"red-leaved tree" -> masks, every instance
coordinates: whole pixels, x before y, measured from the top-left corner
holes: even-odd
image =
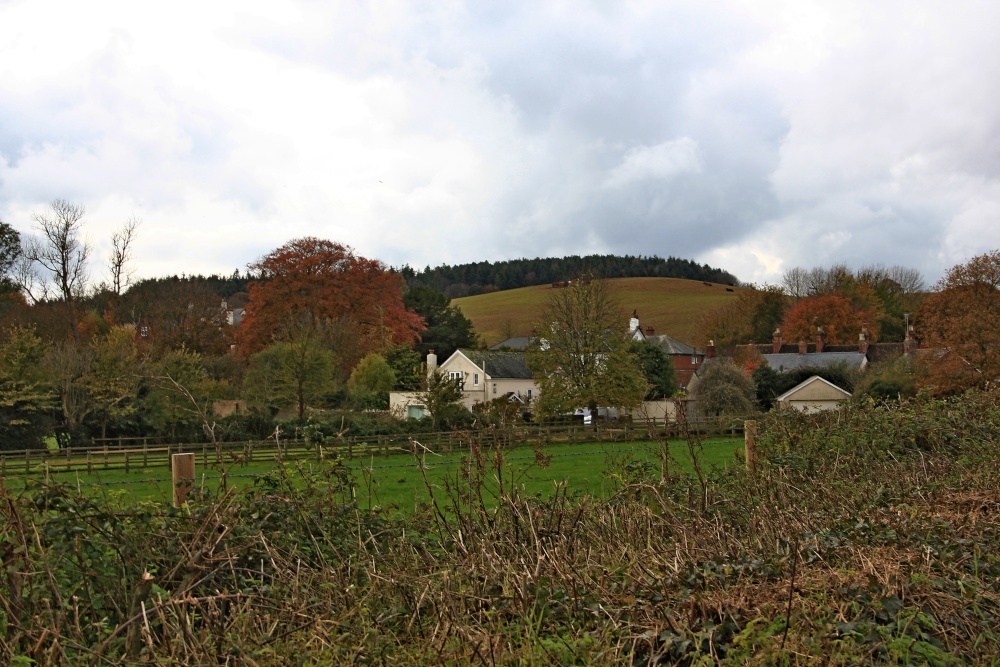
[[[869,333],[868,340],[873,343],[877,338],[879,333],[877,323],[880,314],[875,306],[854,302],[850,297],[834,294],[803,299],[787,311],[781,327],[784,339],[793,342],[804,339],[812,340],[818,327],[823,328],[825,340],[828,344],[849,344],[857,341],[862,328],[866,327]]]
[[[240,351],[246,355],[262,350],[285,336],[291,323],[299,333],[304,322],[318,330],[331,328],[343,334],[346,328],[357,344],[356,354],[383,350],[394,344],[412,344],[424,328],[422,318],[405,308],[402,298],[404,284],[400,276],[388,270],[381,262],[356,255],[350,247],[312,236],[291,241],[271,252],[248,268],[259,277],[249,286],[249,297],[239,336]]]

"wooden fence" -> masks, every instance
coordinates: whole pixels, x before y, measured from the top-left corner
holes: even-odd
[[[363,459],[413,453],[419,447],[420,451],[443,453],[467,450],[474,445],[497,445],[509,447],[572,443],[646,440],[658,437],[677,437],[675,422],[651,421],[641,423],[612,423],[584,426],[579,424],[554,426],[524,425],[504,430],[469,431],[349,437],[320,444],[300,439],[211,443],[161,444],[145,438],[105,440],[98,446],[71,448],[0,451],[0,477],[30,475],[72,471],[85,472],[155,468],[169,470],[172,453],[195,453],[202,465],[217,464],[221,460],[234,464],[267,461],[321,460],[337,456],[348,459]],[[704,435],[742,433],[742,420],[734,420],[728,423],[702,422],[691,425]]]

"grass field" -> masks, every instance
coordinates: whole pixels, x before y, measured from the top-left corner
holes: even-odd
[[[608,284],[618,297],[624,310],[623,319],[634,310],[638,312],[642,326],[654,328],[657,333],[665,333],[696,347],[704,345],[704,341],[698,340],[697,323],[704,313],[720,306],[735,298],[740,288],[728,292],[725,285],[717,284],[706,285],[700,281],[668,278],[621,278],[608,280]],[[554,288],[544,285],[504,291],[456,299],[452,301],[473,323],[476,330],[488,345],[496,344],[509,336],[528,336],[543,304]]]
[[[603,498],[621,486],[622,477],[633,474],[641,467],[659,469],[658,447],[653,442],[552,444],[542,450],[551,459],[546,467],[535,466],[535,453],[531,448],[522,447],[506,450],[506,464],[503,474],[513,476],[516,484],[530,494],[551,495],[558,485],[564,485],[568,493],[579,492]],[[409,455],[394,455],[387,457],[374,457],[366,462],[351,461],[349,465],[356,478],[359,504],[365,507],[379,506],[409,511],[430,499],[417,460]],[[145,468],[127,473],[121,470],[97,471],[90,473],[52,473],[49,481],[71,483],[91,492],[124,494],[129,499],[170,502],[171,484],[169,472],[162,468]],[[464,453],[426,456],[427,481],[435,488],[443,490],[446,480],[454,480],[468,458]],[[742,444],[742,439],[714,438],[704,442],[697,455],[703,469],[725,465],[735,460],[734,453]],[[228,466],[227,473],[229,483],[242,487],[275,470],[277,462],[272,460]],[[220,468],[211,464],[206,471],[199,461],[196,471],[198,478],[196,485],[206,494],[214,494],[220,482]],[[690,472],[692,465],[687,444],[673,440],[670,444],[671,465]],[[318,467],[315,462],[304,461],[284,465],[294,475],[299,467],[306,473]],[[15,491],[23,488],[28,478],[12,477],[3,482],[7,487]],[[496,474],[487,475],[487,489],[496,487]],[[509,484],[512,478],[506,477],[503,482]]]

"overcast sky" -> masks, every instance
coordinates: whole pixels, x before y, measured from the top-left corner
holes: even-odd
[[[229,273],[293,238],[316,235],[353,246],[359,254],[396,266],[600,253],[678,256],[728,269],[745,282],[774,283],[791,266],[897,264],[917,268],[931,284],[950,266],[1000,245],[1000,2],[805,2],[468,2],[202,1],[0,0],[0,219],[26,233],[54,197],[85,205],[87,235],[95,248],[93,278],[101,279],[110,235],[133,215],[142,220],[136,252],[138,274]]]

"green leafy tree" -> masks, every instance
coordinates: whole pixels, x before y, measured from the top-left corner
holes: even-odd
[[[536,326],[537,338],[528,349],[528,363],[539,387],[539,412],[543,415],[561,414],[586,406],[595,414],[598,407],[633,407],[639,404],[650,389],[637,357],[630,351],[630,339],[623,310],[602,281],[579,279],[566,288],[555,290],[543,307],[541,316]]]
[[[384,358],[380,355],[372,353],[365,356],[354,369],[348,381],[348,389],[353,397],[361,402],[364,408],[387,409],[389,404],[388,395],[396,382],[395,374]]]
[[[51,409],[55,406],[55,394],[49,380],[45,375],[42,362],[46,349],[44,344],[31,328],[13,327],[0,348],[0,449],[17,449],[40,448],[44,446],[44,438],[52,433]]]
[[[650,388],[645,396],[646,400],[658,400],[672,396],[679,388],[672,360],[661,347],[647,341],[636,341],[631,344],[631,352],[637,357]]]
[[[106,437],[109,425],[134,417],[138,411],[138,394],[142,377],[142,370],[133,332],[127,328],[115,327],[106,334],[96,337],[91,346],[93,352],[91,368],[80,380],[92,403],[94,416],[100,421],[102,437]]]
[[[19,284],[11,277],[11,273],[18,259],[21,255],[21,238],[19,232],[9,225],[0,220],[0,293],[7,293],[19,291]]]
[[[151,387],[143,402],[143,415],[150,426],[162,433],[169,433],[172,439],[183,433],[193,433],[193,427],[205,425],[203,420],[205,416],[211,414],[211,403],[225,394],[225,386],[210,378],[199,354],[182,348],[167,354],[158,364],[153,367],[149,378]]]
[[[434,350],[442,360],[447,358],[456,350],[463,347],[475,347],[479,342],[472,323],[457,307],[450,305],[451,300],[448,296],[428,286],[418,285],[409,289],[403,296],[404,305],[422,317],[428,328],[420,334],[420,341],[415,348],[422,356],[427,354],[430,350]]]
[[[244,395],[251,404],[272,409],[277,409],[291,404],[295,405],[299,419],[303,419],[307,407],[335,388],[333,378],[334,354],[323,346],[321,341],[311,336],[298,336],[274,344],[251,357],[244,381]]]
[[[415,391],[421,388],[423,377],[422,357],[420,353],[404,345],[395,345],[388,349],[385,356],[386,362],[395,374],[396,382],[393,389],[403,391]]]
[[[469,413],[461,403],[462,397],[462,389],[458,383],[439,372],[435,372],[427,378],[424,389],[419,396],[431,418],[433,429],[438,430],[459,421]]]

